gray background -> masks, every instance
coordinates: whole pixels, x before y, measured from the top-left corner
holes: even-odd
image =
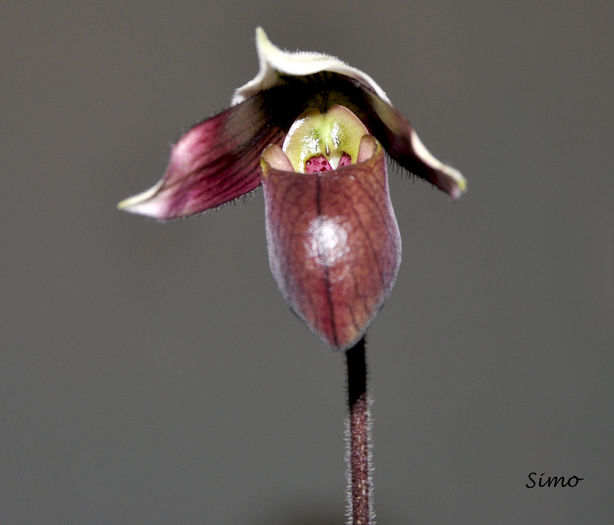
[[[115,211],[116,201],[155,184],[165,168],[169,145],[186,126],[227,106],[233,90],[258,71],[252,33],[259,23],[280,47],[330,52],[371,74],[412,122],[433,154],[458,167],[469,179],[469,193],[455,204],[422,182],[390,171],[391,192],[404,242],[402,267],[394,293],[369,331],[369,358],[374,397],[376,506],[381,524],[614,524],[613,396],[614,240],[613,172],[614,100],[612,2],[429,2],[239,2],[2,2],[0,46],[2,65],[2,213],[0,400],[0,524],[167,524],[330,525],[344,522],[343,426],[345,403],[343,358],[324,348],[285,307],[267,268],[262,195],[198,218],[165,225]],[[574,489],[526,489],[530,471],[586,478]]]

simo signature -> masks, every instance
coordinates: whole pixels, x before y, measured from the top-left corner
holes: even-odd
[[[532,472],[528,474],[529,482],[524,485],[528,488],[541,487],[539,488],[548,487],[576,487],[584,478],[574,475],[569,477],[561,476],[549,476],[545,477],[545,472],[541,473],[537,479],[537,472]]]

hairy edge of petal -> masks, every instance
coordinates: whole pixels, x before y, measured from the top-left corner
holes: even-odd
[[[196,125],[186,132],[172,148],[168,166],[161,180],[148,190],[121,202],[118,207],[128,212],[146,215],[162,220],[184,217],[216,207],[239,197],[255,189],[260,184],[259,159],[263,148],[269,144],[282,142],[285,131],[270,122],[262,108],[266,103],[267,93],[248,100]]]
[[[369,130],[381,143],[389,156],[410,172],[426,180],[448,194],[454,200],[460,197],[467,189],[467,181],[458,170],[436,159],[424,145],[407,119],[395,108],[369,90],[361,86],[355,86],[341,78],[327,80],[331,87],[331,93],[335,90],[339,93],[338,97],[344,97],[346,104],[366,126]]]
[[[268,38],[265,32],[261,27],[256,27],[256,44],[259,61],[259,71],[255,78],[236,90],[230,104],[235,105],[255,95],[260,92],[278,84],[280,75],[286,75],[300,77],[322,72],[337,73],[355,79],[366,85],[375,92],[378,96],[389,104],[391,103],[383,89],[368,75],[360,70],[349,65],[333,56],[314,52],[290,52],[282,50],[273,44]]]
[[[411,128],[410,137],[411,143],[413,150],[417,157],[421,159],[423,163],[429,166],[435,171],[454,182],[448,185],[449,189],[448,192],[453,200],[458,199],[467,189],[467,184],[466,180],[459,171],[452,167],[443,163],[434,157],[421,141],[415,131]]]
[[[297,173],[293,171],[279,170],[273,166],[286,164],[283,151],[277,146],[268,147],[261,161],[265,208],[267,241],[271,271],[287,304],[317,335],[333,349],[344,350],[353,345],[365,332],[368,326],[391,292],[401,260],[401,239],[389,196],[384,151],[372,136],[364,136],[358,154],[367,160],[322,173]]]

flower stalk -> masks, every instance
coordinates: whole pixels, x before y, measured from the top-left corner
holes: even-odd
[[[346,458],[348,462],[348,525],[370,525],[374,516],[372,505],[371,452],[371,430],[369,404],[367,389],[366,352],[365,337],[362,337],[355,345],[346,351],[346,362],[348,382],[348,397],[349,415]]]

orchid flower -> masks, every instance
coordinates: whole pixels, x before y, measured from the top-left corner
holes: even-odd
[[[394,107],[383,90],[365,73],[325,54],[282,51],[270,42],[262,28],[256,28],[256,43],[260,67],[257,77],[235,91],[230,108],[190,128],[172,148],[169,164],[161,180],[152,188],[120,203],[118,207],[130,212],[150,216],[162,221],[196,214],[234,200],[262,185],[264,192],[268,251],[271,270],[284,298],[293,311],[333,349],[347,350],[361,338],[392,290],[401,260],[401,239],[389,196],[385,153],[404,168],[457,199],[466,189],[466,181],[458,171],[436,159],[424,146],[408,122]]]

